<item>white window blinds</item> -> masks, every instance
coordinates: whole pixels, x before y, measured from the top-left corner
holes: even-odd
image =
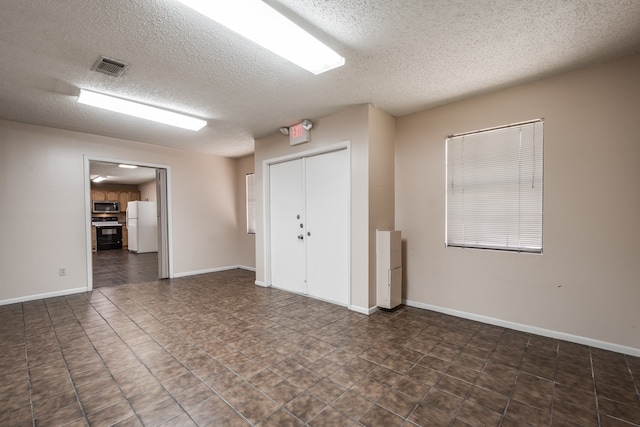
[[[447,185],[446,198],[446,242],[447,246],[468,247],[542,253],[543,164],[543,120],[452,136],[446,139]]]
[[[255,202],[255,189],[254,184],[255,174],[251,173],[246,175],[246,210],[247,232],[249,234],[256,234],[256,225]]]

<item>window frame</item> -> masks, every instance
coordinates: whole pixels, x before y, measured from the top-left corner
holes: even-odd
[[[532,120],[452,135],[445,138],[445,246],[478,249],[539,254],[543,253],[544,171],[544,118]],[[466,153],[464,144],[485,144],[468,146]],[[529,185],[527,180],[531,180],[531,191],[527,191]],[[494,182],[499,185],[485,185]],[[512,152],[517,152],[515,160]],[[519,146],[511,147],[512,142]],[[505,203],[509,208],[503,210]]]

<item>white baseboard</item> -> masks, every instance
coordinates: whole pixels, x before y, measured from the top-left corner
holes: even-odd
[[[404,304],[411,307],[425,309],[466,319],[502,327],[519,331],[571,342],[633,356],[640,357],[640,348],[634,348],[580,336],[533,326],[503,320],[447,308],[408,300],[403,300]]]
[[[81,288],[77,288],[45,293],[25,296],[3,300],[0,300],[0,305],[6,305],[25,302],[42,299],[70,295],[79,293],[88,292],[86,287]]]
[[[320,301],[328,303],[346,308],[348,308],[348,306],[349,305],[338,302],[332,300],[326,299],[311,295],[307,294],[302,294],[303,296]]]
[[[353,305],[350,305],[349,308],[352,311],[367,315],[370,315],[374,313],[380,309],[376,306],[368,308],[361,307]]]
[[[185,277],[202,274],[231,270],[236,269],[241,269],[250,270],[253,268],[239,265],[233,265],[231,266],[226,266],[189,272],[175,273],[171,278],[176,278]],[[255,271],[255,269],[252,270]]]
[[[237,268],[249,271],[255,272],[256,270],[256,268],[254,267],[246,266],[242,265],[238,265]]]
[[[271,286],[266,283],[262,281],[256,280],[254,283],[255,285],[263,287],[269,287]]]

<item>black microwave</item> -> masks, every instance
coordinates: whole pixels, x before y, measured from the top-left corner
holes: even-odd
[[[116,213],[120,212],[120,207],[119,202],[105,201],[92,201],[92,213]]]

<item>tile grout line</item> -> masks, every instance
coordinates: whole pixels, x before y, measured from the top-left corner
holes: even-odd
[[[36,427],[35,407],[33,399],[33,391],[31,373],[31,369],[29,361],[28,349],[27,330],[25,310],[25,303],[20,303],[21,307],[22,321],[23,327],[24,349],[25,360],[27,369],[28,387],[30,407],[32,416],[32,427]]]
[[[592,348],[588,346],[589,350],[589,358],[590,362],[591,374],[595,403],[598,426],[601,426],[601,419],[599,407],[599,401],[596,383],[595,370],[593,360],[593,355]]]
[[[520,374],[520,366],[525,354],[528,347],[531,341],[532,335],[528,334],[527,344],[526,345],[519,363],[517,368],[515,377],[513,381],[502,418],[500,422],[500,426],[502,426],[503,422],[514,394],[516,385],[517,385]]]
[[[407,423],[411,423],[408,418],[413,414],[419,405],[426,396],[432,387],[431,385],[428,390],[417,402],[406,416],[403,416],[397,413],[390,409],[384,408],[388,410],[392,413],[399,416],[403,419],[403,425]],[[411,367],[407,370],[405,374],[401,374],[401,373],[392,369],[391,370],[399,374],[404,376],[408,374],[412,369],[419,365],[419,361],[427,354],[420,352],[422,355],[417,361],[413,363]],[[389,359],[393,355],[389,355],[379,363],[376,364],[377,366],[381,366],[384,361]],[[388,391],[387,391],[382,395],[384,396],[392,391],[394,387],[397,382],[392,386],[390,386]],[[391,316],[391,318],[398,317],[401,312],[402,311],[398,311]],[[409,350],[413,350],[409,348],[401,345],[399,346]],[[366,414],[371,408],[370,406],[365,413]],[[406,394],[399,391],[396,392],[406,395]],[[380,383],[374,379],[370,380]],[[372,402],[376,405],[378,403]],[[379,406],[383,407],[380,404]],[[371,348],[373,347],[368,347]],[[407,359],[402,359],[405,360]],[[386,368],[389,369],[391,368]],[[408,377],[411,378],[413,377]]]
[[[115,378],[114,375],[104,359],[100,351],[95,346],[93,341],[86,331],[81,321],[77,317],[75,312],[72,307],[74,315],[83,329],[85,335],[91,344],[95,351],[95,353],[100,359],[105,367],[109,371],[109,375],[116,385],[122,396],[126,401],[137,419],[142,423],[142,421],[126,396],[119,383]],[[109,321],[100,311],[91,300],[87,299],[85,300],[100,317],[115,335],[124,343]],[[95,290],[91,292],[97,292],[105,298],[109,298],[99,290]],[[117,423],[126,420],[127,418],[115,421]],[[98,412],[110,407],[108,406],[95,412]],[[133,353],[136,358],[141,362],[137,355]],[[125,343],[128,349],[130,347]],[[146,365],[142,364],[148,369]],[[87,422],[88,420],[88,414],[87,416]],[[111,300],[109,300],[112,304]],[[120,310],[118,306],[118,310]]]
[[[445,372],[435,371],[440,373],[440,375],[437,382],[432,384],[427,391],[413,408],[410,412],[405,418],[405,422],[413,423],[408,418],[415,412],[419,405],[423,403],[430,391],[435,388],[440,379],[445,375],[448,377],[466,382],[466,381],[457,378],[447,374]],[[478,378],[476,378],[469,391],[465,395],[463,399],[463,404],[456,412],[453,416],[450,422],[450,425],[454,423],[462,407],[473,389]],[[475,331],[472,337],[468,338],[465,342],[464,346],[460,347],[462,348],[466,347],[471,339],[479,333],[479,329]],[[459,351],[454,359],[450,361],[448,367],[450,367],[460,356],[461,351]],[[497,340],[492,349],[491,352],[493,352],[497,346],[500,340]],[[488,362],[488,357],[483,366],[483,371],[486,366]],[[412,367],[412,368],[419,365],[417,361]],[[431,350],[439,345],[434,344],[431,349]],[[423,353],[423,357],[429,354],[430,353]],[[451,394],[451,393],[445,391],[446,393]],[[442,341],[437,342],[441,343]],[[433,357],[438,357],[434,356],[430,356]],[[447,361],[442,359],[440,360]],[[437,408],[433,408],[437,410]]]
[[[222,394],[213,389],[206,383],[204,379],[187,367],[181,362],[178,362],[183,366],[192,374],[195,376],[213,392],[218,398],[224,402],[236,413],[245,420],[251,424],[252,424],[236,407],[237,406],[231,404],[227,399],[222,396]],[[193,340],[189,337],[183,334],[179,331],[166,324],[165,321],[159,318],[144,307],[134,300],[130,298],[127,298],[134,303],[139,307],[146,312],[165,327],[188,341],[193,343]],[[227,366],[223,363],[216,357],[207,352],[205,348],[196,343],[194,344],[213,359],[217,361],[244,380],[248,382],[248,380],[243,377],[238,373],[231,368]],[[118,307],[117,303],[112,300],[108,295],[102,294],[134,323],[137,325],[137,322],[128,315]],[[180,403],[176,401],[176,402],[190,418],[195,422],[189,413]],[[157,344],[164,349],[164,346],[160,343],[157,340],[147,333],[148,336]],[[272,400],[270,397],[261,391],[255,388],[253,384],[250,385],[260,393],[257,394],[262,394]],[[156,377],[153,373],[150,372],[160,383],[162,386],[162,381]],[[202,331],[208,334],[210,334],[206,329],[202,328]],[[286,410],[285,405],[279,405]],[[236,316],[231,316],[239,320],[243,320],[235,317]],[[241,351],[236,349],[239,352],[243,354]],[[188,320],[183,318],[183,320],[188,321]],[[212,337],[216,338],[213,334]],[[244,355],[250,358],[250,356]],[[287,380],[284,377],[283,380]],[[169,394],[173,397],[169,391]],[[299,397],[299,395],[295,397]]]
[[[638,380],[640,380],[640,378],[636,379],[633,373],[633,368],[632,370],[631,364],[627,355],[625,355],[625,361],[627,365],[628,371],[629,373],[635,389],[637,402],[636,402],[640,408],[640,388]]]
[[[51,313],[49,309],[49,305],[47,304],[46,300],[43,300],[49,318],[51,323],[52,329],[56,339],[56,343],[59,351],[64,362],[65,368],[67,372],[67,375],[72,384],[74,393],[76,397],[76,401],[83,415],[84,420],[88,423],[88,418],[80,399],[77,390],[76,386],[71,374],[67,360],[60,344],[60,341],[58,336],[58,332],[51,316]],[[68,305],[65,298],[64,300],[66,305]],[[74,317],[75,319],[75,312]],[[84,333],[84,327],[83,330]]]
[[[556,392],[556,374],[558,363],[560,343],[560,341],[558,341],[556,347],[556,351],[554,371],[552,385],[552,398],[549,417],[550,417],[550,424],[548,425],[552,426],[553,424],[553,418],[555,402]]]
[[[427,390],[409,412],[405,418],[405,424],[411,422],[409,419],[416,410],[424,401],[429,393],[435,386],[435,384],[431,384]],[[422,353],[422,357],[415,362],[411,368],[407,370],[407,373],[417,366],[419,366],[419,362],[429,353]],[[431,351],[435,345],[434,345],[428,350]]]
[[[131,301],[147,313],[155,320],[174,333],[191,343],[194,341],[169,325],[162,319],[158,318],[158,317],[136,301],[128,297],[126,298]],[[189,371],[193,375],[197,378],[208,388],[214,393],[214,395],[223,401],[244,419],[247,420],[244,416],[219,393],[215,390],[202,378],[190,368],[180,361],[178,362]],[[153,374],[146,365],[139,357],[135,351],[123,340],[127,346],[147,370],[152,375],[193,422],[197,424],[187,409],[181,404],[175,398],[163,385],[162,381]],[[127,314],[107,295],[103,293],[104,297],[110,301],[115,306],[137,326],[144,330],[139,324]],[[164,349],[164,346],[151,335],[145,331],[145,333],[151,340]],[[210,354],[202,347],[196,343],[193,344],[199,348],[215,360],[218,361],[218,359]],[[120,336],[114,329],[114,333],[120,337]],[[207,331],[203,329],[204,332],[208,333]]]
[[[167,392],[176,403],[197,426],[197,422],[193,419],[189,413],[180,403],[176,401],[174,397],[163,385],[162,381],[158,379],[139,356],[131,347],[120,335],[113,327],[109,321],[94,306],[96,311],[104,320],[118,338],[122,341],[135,357],[153,378],[155,378],[163,389]],[[115,383],[116,383],[122,394],[129,404],[137,419],[144,425],[137,411],[133,407],[126,396],[117,380],[113,376],[106,362],[105,365],[109,371]],[[136,321],[135,321],[126,313],[107,295],[100,291],[97,291],[112,304],[133,323],[142,330],[145,330],[140,327]],[[154,319],[158,319],[150,313],[143,307],[133,300],[126,298],[134,303],[144,311],[150,314]],[[154,342],[159,345],[164,349],[164,347],[159,343],[150,334],[145,331],[145,334]],[[104,362],[104,360],[96,348],[96,352]],[[191,371],[188,367],[187,369],[199,378],[196,374]],[[162,421],[167,423],[168,420]],[[180,362],[183,367],[185,365]],[[160,321],[163,325],[165,323]],[[181,415],[179,413],[176,417]],[[176,418],[174,416],[170,419]]]
[[[463,401],[459,408],[456,411],[451,420],[450,425],[451,427],[455,423],[465,403],[468,399],[473,389],[477,380],[477,377],[474,382],[463,398]],[[460,355],[459,351],[457,355],[451,362],[450,367]],[[499,339],[494,346],[492,353],[498,345]],[[483,371],[486,366],[486,361],[483,368]],[[477,330],[474,334],[474,337],[477,333]],[[467,339],[465,346],[467,345],[468,341]],[[444,372],[443,375],[447,375]]]

